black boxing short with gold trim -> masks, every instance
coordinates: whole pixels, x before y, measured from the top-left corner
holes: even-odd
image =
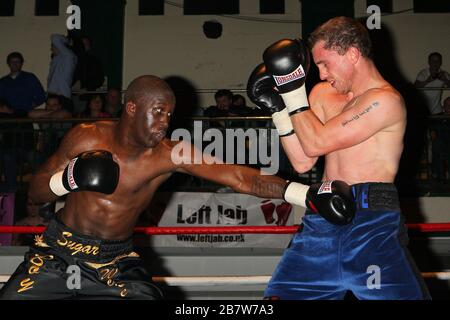
[[[151,300],[162,299],[162,293],[151,280],[151,275],[146,271],[138,254],[133,252],[132,239],[120,241],[105,240],[79,234],[66,226],[55,217],[51,222],[42,236],[36,236],[35,243],[25,255],[24,260],[0,291],[0,299],[139,299]]]

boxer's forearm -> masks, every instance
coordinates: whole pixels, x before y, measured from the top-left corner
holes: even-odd
[[[295,170],[299,173],[304,173],[312,169],[319,157],[308,157],[305,153],[301,144],[299,140],[295,134],[284,137],[280,138],[284,150],[291,164]]]
[[[203,165],[188,165],[177,169],[176,171],[190,174],[232,188],[235,192],[248,194],[264,198],[275,198],[279,199],[283,198],[283,194],[284,188],[287,183],[284,179],[276,176],[266,175],[262,175],[261,171],[256,169],[240,165],[220,164]]]
[[[285,180],[280,178],[276,176],[260,176],[262,175],[253,177],[251,192],[250,194],[254,194],[256,196],[264,198],[269,198],[282,199],[283,195],[284,189],[287,183]]]
[[[313,158],[324,154],[322,140],[321,136],[324,126],[311,110],[303,112],[291,116],[291,120],[294,128],[295,133],[301,145],[306,156]]]
[[[285,180],[277,176],[266,175],[262,175],[260,171],[255,169],[239,166],[240,169],[232,176],[230,187],[232,187],[236,192],[248,194],[263,198],[267,198],[282,199],[284,190],[287,183]]]

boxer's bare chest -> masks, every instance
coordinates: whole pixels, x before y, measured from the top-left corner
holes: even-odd
[[[114,154],[120,168],[120,176],[117,191],[119,193],[131,196],[144,192],[147,193],[154,190],[159,184],[158,176],[159,177],[171,171],[171,166],[170,162],[163,153],[158,150],[154,150],[155,152],[142,153],[141,155],[135,156],[131,156],[128,154],[119,152]]]
[[[102,136],[97,138],[94,143],[89,146],[90,149],[96,149],[105,150],[111,152],[114,160],[119,165],[120,171],[118,186],[113,194],[106,197],[114,203],[119,202],[123,202],[123,199],[128,199],[130,204],[133,202],[139,206],[139,203],[144,202],[153,195],[158,186],[162,183],[160,177],[171,171],[173,166],[170,160],[170,153],[159,145],[154,148],[150,148],[138,150],[125,146],[119,144],[115,141],[114,136],[110,131]],[[101,201],[102,201],[105,195],[95,193],[91,195]]]
[[[389,141],[392,134],[388,133],[379,132],[364,141],[349,147],[331,152],[325,156],[325,166],[324,179],[340,179],[352,183],[364,181],[369,181],[373,179],[381,181],[389,181],[393,178],[392,174],[395,170],[395,164],[391,158],[392,148],[387,148],[384,152],[380,153],[380,146],[393,145]],[[335,94],[330,96],[323,100],[324,123],[346,111],[354,108],[361,96],[354,97],[351,95],[339,95]]]

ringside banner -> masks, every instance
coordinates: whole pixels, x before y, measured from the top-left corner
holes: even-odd
[[[199,193],[177,192],[170,198],[157,226],[191,227],[196,226],[202,227],[215,226],[282,226],[294,224],[293,207],[282,200],[274,199],[264,199],[242,194]],[[271,234],[177,234],[152,237],[152,244],[157,247],[250,247],[285,248],[292,237],[292,234],[280,234],[275,236]]]

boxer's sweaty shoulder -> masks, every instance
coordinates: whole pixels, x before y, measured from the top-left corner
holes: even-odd
[[[52,175],[60,171],[65,169],[70,160],[74,158],[81,153],[87,151],[98,149],[106,150],[111,152],[110,142],[112,139],[112,134],[115,124],[112,122],[109,123],[105,121],[104,123],[95,123],[81,124],[77,125],[68,131],[63,138],[60,145],[55,153],[51,155],[39,169],[36,175],[43,175],[48,174]]]
[[[60,150],[58,150],[58,154],[63,155],[70,160],[82,152],[92,150],[100,146],[110,151],[111,147],[109,147],[110,142],[112,139],[114,129],[116,125],[114,122],[104,121],[103,122],[85,123],[80,124],[74,127],[64,136]]]

